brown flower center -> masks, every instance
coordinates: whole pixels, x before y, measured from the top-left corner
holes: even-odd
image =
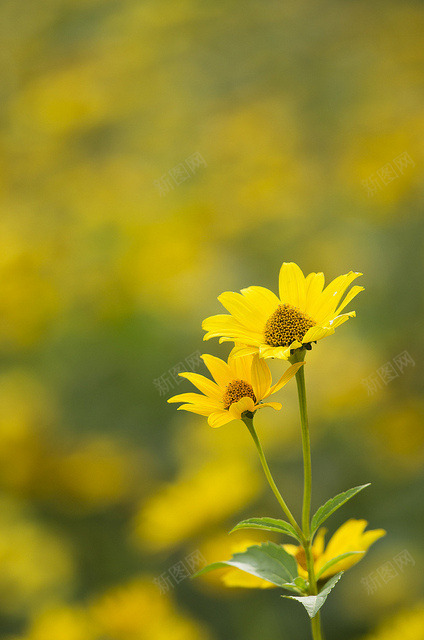
[[[257,400],[254,393],[252,386],[244,380],[234,380],[227,385],[223,398],[224,408],[227,409],[235,402],[246,396],[252,398],[255,404]]]
[[[287,304],[281,304],[276,310],[268,319],[266,323],[264,332],[266,344],[275,347],[288,347],[295,340],[301,342],[308,330],[316,324],[314,320],[294,306]]]

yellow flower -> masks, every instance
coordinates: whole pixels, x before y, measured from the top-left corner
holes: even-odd
[[[386,533],[383,529],[364,531],[368,523],[364,520],[348,519],[335,533],[324,549],[324,537],[326,532],[324,528],[320,529],[312,546],[315,574],[320,579],[327,579],[339,572],[344,571],[356,564],[362,559],[369,547]],[[296,558],[299,575],[304,578],[308,577],[305,554],[303,547],[285,543],[284,549]],[[342,559],[320,574],[323,567],[331,560],[341,555],[350,552],[358,552],[355,554]]]
[[[165,484],[142,504],[134,523],[136,540],[140,542],[143,550],[159,552],[175,548],[184,541],[215,525],[241,510],[259,495],[262,487],[261,478],[256,467],[251,464],[248,457],[234,453],[231,457],[227,455],[203,465],[194,472],[187,469],[170,484]]]
[[[342,302],[342,297],[350,285],[361,273],[351,272],[336,278],[324,289],[324,273],[310,273],[306,278],[296,263],[282,263],[279,279],[279,298],[271,291],[263,287],[253,286],[241,290],[241,293],[225,292],[217,297],[230,314],[221,314],[209,317],[203,323],[203,329],[207,331],[204,340],[220,336],[220,342],[231,341],[242,343],[235,353],[242,355],[258,353],[261,358],[276,358],[289,359],[291,350],[307,345],[334,333],[335,329],[349,318],[355,316],[355,311],[339,314],[364,287],[353,286]]]
[[[420,602],[414,608],[403,611],[392,618],[382,623],[376,631],[366,636],[363,640],[424,640],[424,603]]]
[[[227,362],[211,355],[201,355],[203,360],[213,377],[215,382],[199,374],[193,373],[180,373],[179,375],[186,378],[194,384],[203,394],[185,393],[171,397],[167,402],[181,402],[185,403],[178,408],[208,417],[208,422],[211,427],[219,427],[235,419],[241,419],[242,414],[247,411],[252,413],[263,407],[271,407],[277,410],[281,410],[281,404],[276,402],[262,403],[262,401],[280,389],[292,378],[303,363],[297,363],[288,369],[276,384],[272,385],[272,379],[270,371],[266,363],[255,354],[238,357],[234,357],[233,352],[240,347],[236,346],[230,354]]]

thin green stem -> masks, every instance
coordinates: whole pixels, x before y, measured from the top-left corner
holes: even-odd
[[[310,520],[311,498],[312,477],[311,462],[311,454],[307,407],[305,382],[304,371],[304,365],[296,372],[296,378],[298,394],[302,435],[303,462],[304,464],[304,490],[302,516],[302,526],[305,537],[309,540],[310,534]],[[297,361],[301,361],[301,355],[299,355]]]
[[[264,453],[253,423],[253,418],[248,418],[247,416],[243,416],[243,421],[246,425],[252,437],[258,452],[263,469],[268,482],[274,494],[288,519],[300,537],[303,539],[303,535],[301,530],[290,510],[278,489],[271,473]]]
[[[312,482],[311,453],[305,382],[304,365],[296,373],[296,377],[299,405],[301,425],[304,474],[304,489],[302,515],[303,543],[306,559],[310,591],[311,595],[316,595],[318,592],[314,566],[314,560],[312,550],[310,521]],[[311,624],[313,640],[322,640],[322,635],[320,617],[320,612],[311,620]],[[305,350],[296,350],[290,360],[292,363],[299,362],[304,360]]]
[[[320,613],[319,611],[315,617],[311,619],[311,624],[312,634],[313,640],[323,640],[322,630],[321,629],[321,624]]]

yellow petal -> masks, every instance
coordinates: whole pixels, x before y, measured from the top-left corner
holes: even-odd
[[[294,376],[300,368],[302,366],[306,363],[304,362],[299,362],[291,365],[281,377],[279,381],[271,387],[269,395],[275,393],[288,383]]]
[[[182,377],[187,379],[203,393],[211,398],[215,399],[219,401],[222,400],[222,392],[218,385],[202,375],[190,372],[178,374]]]
[[[348,292],[348,293],[344,299],[335,312],[338,315],[352,300],[354,298],[362,291],[364,290],[364,287],[356,285]]]
[[[211,400],[211,398],[202,394],[187,392],[189,393],[183,393],[172,397],[167,400],[168,403],[182,402],[199,403],[216,407],[219,404],[215,401]]]
[[[255,405],[255,410],[256,410],[267,407],[273,408],[275,410],[281,410],[282,406],[282,404],[277,402],[270,402],[266,403],[262,403]]]
[[[236,357],[233,356],[233,350],[230,354],[228,361],[233,381],[234,380],[243,380],[251,384],[251,377],[252,355]]]
[[[255,407],[254,402],[252,398],[247,396],[240,399],[239,401],[232,403],[229,409],[229,413],[232,417],[232,419],[241,419],[241,414],[247,411],[253,412]]]
[[[361,273],[352,271],[347,274],[342,275],[334,279],[324,290],[321,296],[321,303],[318,307],[313,317],[320,324],[325,322],[329,318],[335,315],[335,310],[343,294],[353,281],[353,280],[362,275]]]
[[[287,360],[290,356],[290,347],[273,347],[262,343],[259,347],[259,354],[260,358],[277,358]]]
[[[356,315],[356,311],[352,311],[347,313],[339,315],[328,322],[328,326],[334,329],[336,328],[345,322],[351,317],[355,317]]]
[[[242,293],[246,299],[256,309],[258,314],[260,313],[264,324],[265,324],[267,320],[274,312],[280,304],[280,300],[273,292],[266,288],[258,286],[252,286],[241,290]]]
[[[320,302],[320,298],[324,285],[325,280],[323,272],[311,273],[306,277],[305,282],[306,297],[304,311],[306,313],[313,318]]]
[[[209,416],[212,410],[208,408],[197,404],[183,404],[176,409],[179,410],[183,410],[204,416]]]
[[[233,358],[237,358],[242,356],[251,355],[258,353],[258,347],[254,346],[248,346],[240,344],[236,344],[232,350],[229,357]]]
[[[314,556],[318,557],[322,555],[324,550],[325,538],[325,537],[327,530],[326,528],[320,528],[317,533],[315,539],[313,543],[312,548],[314,555]]]
[[[201,357],[216,382],[219,386],[224,387],[231,381],[231,371],[229,365],[224,361],[214,356],[207,354],[201,355]]]
[[[310,328],[306,333],[302,341],[306,344],[306,343],[316,341],[334,333],[335,329],[333,326],[329,327],[325,327],[317,325]]]
[[[214,337],[221,337],[232,341],[244,343],[248,345],[255,345],[259,346],[263,340],[263,331],[258,332],[250,330],[230,315],[224,314],[219,314],[205,319],[202,324],[202,328],[207,332],[202,340],[207,340]]]
[[[251,304],[250,300],[241,294],[233,292],[224,292],[217,298],[221,303],[240,324],[249,329],[255,331],[262,331],[263,321],[261,311]]]
[[[251,382],[257,402],[258,402],[269,395],[270,387],[272,383],[272,378],[271,373],[267,364],[263,359],[260,359],[258,355],[254,355],[251,364]]]
[[[305,278],[301,270],[297,264],[291,262],[289,263],[283,263],[283,264],[280,270],[279,281],[279,291],[281,302],[290,304],[299,308],[304,309],[306,297],[305,284]]]
[[[220,427],[224,425],[233,420],[233,418],[228,411],[221,411],[210,414],[208,418],[208,423],[210,427],[216,428]]]

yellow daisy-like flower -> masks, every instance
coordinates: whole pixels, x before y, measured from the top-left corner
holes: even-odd
[[[242,414],[246,412],[253,413],[257,410],[266,407],[271,407],[276,410],[280,410],[282,405],[276,402],[261,402],[280,389],[292,378],[303,363],[297,363],[289,367],[277,383],[272,386],[272,377],[268,365],[255,354],[238,357],[234,357],[234,348],[226,362],[211,355],[201,355],[202,359],[213,377],[214,382],[200,374],[187,372],[178,374],[194,384],[203,393],[184,393],[171,397],[167,402],[184,402],[178,409],[192,412],[208,417],[208,422],[211,427],[219,427],[235,419],[241,419]]]
[[[261,286],[252,286],[241,290],[241,293],[224,292],[218,298],[231,315],[219,314],[205,319],[202,326],[206,333],[204,340],[216,337],[220,337],[220,342],[231,341],[242,343],[236,353],[240,355],[258,353],[261,358],[275,358],[288,359],[292,350],[314,342],[334,333],[335,329],[351,317],[355,316],[355,311],[340,313],[364,287],[354,286],[342,301],[342,297],[350,285],[361,273],[351,272],[336,278],[324,288],[324,273],[310,273],[306,278],[297,264],[291,262],[282,264],[279,279],[279,298],[271,291]]]
[[[335,532],[325,548],[324,540],[326,529],[322,528],[318,531],[312,547],[315,574],[320,580],[327,579],[341,571],[345,571],[359,562],[373,543],[386,534],[386,530],[380,529],[364,531],[368,523],[364,520],[349,519]],[[283,548],[297,559],[299,576],[308,579],[305,553],[303,547],[286,543]],[[334,558],[350,552],[356,552],[355,554],[340,560],[321,573],[325,565]]]

